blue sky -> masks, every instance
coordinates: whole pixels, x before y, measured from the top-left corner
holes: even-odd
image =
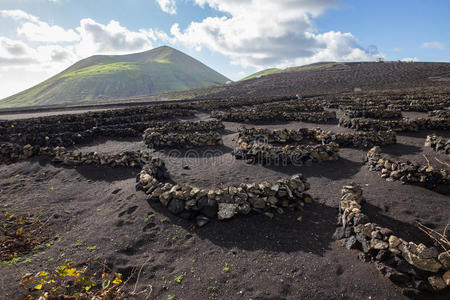
[[[376,60],[379,56],[387,60],[450,61],[450,21],[448,17],[450,10],[450,0],[373,1],[359,0],[281,0],[275,1],[253,0],[32,0],[0,0],[0,99],[32,86],[63,70],[80,59],[96,54],[119,54],[143,51],[162,45],[170,45],[194,57],[233,80],[237,80],[247,75],[269,67],[287,67],[327,60],[352,61]]]

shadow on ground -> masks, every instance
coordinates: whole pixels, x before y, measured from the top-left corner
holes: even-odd
[[[114,167],[114,168],[106,166],[83,165],[77,166],[69,166],[63,165],[59,163],[54,163],[50,157],[45,156],[41,156],[30,159],[31,162],[38,162],[41,167],[45,166],[50,164],[57,168],[70,169],[75,169],[80,175],[88,180],[95,181],[101,181],[111,183],[116,181],[120,181],[132,178],[135,178],[140,171],[140,168]]]
[[[289,165],[283,166],[265,165],[265,167],[271,170],[275,171],[291,176],[295,174],[302,173],[306,178],[313,177],[324,177],[333,180],[337,180],[350,178],[359,172],[359,171],[364,164],[361,162],[357,162],[349,160],[344,158],[339,159],[334,161],[329,161],[321,163],[314,163],[310,166],[297,166]]]
[[[202,239],[207,239],[218,246],[229,249],[235,248],[249,251],[262,250],[287,253],[301,251],[311,253],[322,256],[329,249],[336,226],[337,209],[333,208],[317,203],[307,204],[303,210],[288,212],[282,215],[276,214],[272,220],[265,215],[253,214],[246,216],[238,216],[226,221],[214,220],[202,228],[198,228],[192,220],[184,220],[170,213],[161,203],[153,201],[149,201],[150,206],[156,211],[164,215],[173,223],[181,226],[193,234],[197,235]],[[301,216],[301,221],[297,220]]]

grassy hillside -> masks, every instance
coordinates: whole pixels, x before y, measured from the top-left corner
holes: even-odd
[[[254,78],[259,78],[259,77],[267,75],[272,74],[278,73],[284,71],[281,69],[275,68],[271,68],[269,69],[263,70],[256,73],[250,75],[242,79],[240,81],[247,80]]]
[[[282,73],[289,72],[293,72],[307,70],[317,70],[330,68],[341,65],[344,63],[332,62],[319,62],[321,63],[317,63],[296,67],[292,67],[284,69],[271,68],[252,74],[240,80],[242,81],[247,80],[255,78],[260,78],[260,77],[272,74]]]
[[[179,51],[169,47],[164,46],[146,52],[127,55],[100,55],[90,57],[79,62],[62,72],[38,85],[13,96],[0,100],[0,107],[13,107],[78,103],[136,96],[187,90],[193,88],[199,88],[226,83],[229,79],[220,74],[193,58]]]

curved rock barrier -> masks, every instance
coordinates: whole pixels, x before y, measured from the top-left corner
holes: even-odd
[[[385,119],[399,118],[403,117],[401,111],[393,110],[389,110],[373,108],[368,108],[370,109],[362,109],[358,110],[354,109],[349,110],[345,110],[345,115],[350,118],[368,118]]]
[[[368,148],[377,145],[388,145],[396,143],[396,134],[392,131],[361,132],[341,133],[337,133],[330,131],[325,131],[319,128],[308,129],[304,128],[297,130],[290,130],[286,129],[280,130],[274,130],[258,128],[248,128],[242,127],[238,129],[239,135],[238,144],[245,143],[249,144],[254,141],[258,141],[261,143],[279,143],[286,144],[297,143],[309,139],[323,144],[327,144],[333,142],[337,144],[341,147]]]
[[[173,214],[185,219],[195,219],[198,226],[204,226],[212,219],[216,218],[220,220],[229,219],[237,215],[247,215],[252,212],[264,214],[272,218],[275,212],[281,214],[287,209],[296,209],[312,201],[311,196],[305,192],[311,187],[300,173],[289,178],[280,179],[274,185],[267,182],[247,184],[242,184],[238,186],[226,186],[213,189],[202,189],[186,185],[178,185],[168,182],[169,175],[163,161],[158,159],[145,165],[137,178],[137,189],[142,190],[147,194],[150,200],[158,201],[163,205]]]
[[[309,101],[300,101],[297,99],[295,100],[280,102],[264,103],[259,105],[255,105],[251,108],[261,112],[266,111],[271,111],[292,112],[319,112],[324,111],[324,106],[319,102],[315,100]]]
[[[206,146],[222,145],[223,143],[221,136],[218,130],[225,128],[221,121],[201,121],[199,122],[168,122],[159,126],[146,129],[143,136],[144,142],[151,148],[163,148],[167,147],[188,148]]]
[[[446,109],[444,110],[436,110],[430,111],[428,112],[428,116],[433,117],[448,119],[450,119],[450,109]]]
[[[430,147],[437,152],[441,152],[446,154],[450,154],[450,139],[446,139],[442,137],[434,135],[428,135],[425,142],[425,146]]]
[[[68,151],[63,147],[43,147],[27,145],[23,146],[9,143],[0,144],[0,164],[8,164],[28,159],[34,156],[49,156],[53,158],[53,162],[69,166],[75,166],[84,164],[89,165],[107,166],[114,167],[118,166],[127,167],[141,167],[149,161],[150,157],[147,151],[125,151],[115,154],[109,154],[94,152],[85,153],[78,151]]]
[[[440,292],[450,287],[450,254],[444,250],[441,254],[438,248],[406,241],[394,235],[393,231],[370,222],[369,218],[362,212],[364,204],[362,188],[355,184],[351,184],[343,187],[340,202],[338,220],[338,227],[333,236],[336,240],[340,240],[347,249],[357,249],[361,251],[359,258],[366,262],[372,261],[384,276],[403,288],[403,294],[413,298],[420,295],[424,292]]]
[[[331,108],[350,109],[350,110],[354,109],[358,110],[362,108],[367,109],[371,108],[378,109],[382,109],[402,111],[421,112],[427,112],[435,110],[440,110],[448,108],[449,95],[445,93],[441,94],[432,94],[428,92],[422,92],[420,93],[415,92],[411,93],[401,94],[391,93],[393,94],[372,93],[352,95],[327,96],[324,100],[325,106]]]
[[[30,158],[35,155],[39,153],[39,147],[34,147],[30,145],[21,146],[21,145],[10,143],[0,143],[0,164],[8,164],[24,160]]]
[[[305,139],[310,139],[314,140],[316,134],[319,129],[314,129],[286,130],[273,130],[257,128],[238,128],[239,136],[236,141],[237,145],[233,153],[236,159],[241,159],[246,160],[251,163],[282,165],[292,164],[297,165],[308,165],[314,162],[321,162],[331,160],[339,159],[339,147],[334,143],[330,143],[318,145],[302,145],[297,143]]]
[[[115,154],[109,154],[93,152],[85,153],[78,151],[66,151],[66,149],[62,147],[56,147],[52,152],[53,162],[69,166],[86,165],[93,165],[115,167],[141,167],[149,162],[150,156],[147,151],[125,151]]]
[[[253,164],[257,163],[265,165],[285,165],[292,164],[297,166],[308,165],[312,164],[314,162],[322,162],[332,160],[337,160],[339,157],[339,148],[337,144],[333,143],[318,145],[291,145],[279,146],[263,143],[254,142],[248,143],[238,140],[238,144],[233,153],[236,159],[241,159]]]
[[[259,111],[254,109],[252,110],[236,110],[227,112],[215,111],[211,111],[211,117],[224,121],[235,122],[242,122],[244,123],[260,121],[299,121],[315,123],[327,123],[331,122],[336,119],[336,113],[328,111],[318,112],[301,112],[269,111]]]
[[[432,166],[424,166],[417,163],[408,162],[393,161],[387,158],[382,157],[380,148],[377,146],[369,150],[366,157],[366,162],[369,166],[369,170],[381,172],[381,177],[387,180],[399,180],[405,183],[419,185],[444,194],[450,194],[450,177],[447,171],[443,169],[439,170],[435,170]]]
[[[392,130],[396,132],[412,131],[427,130],[450,130],[450,121],[445,119],[432,119],[424,118],[410,119],[406,118],[401,120],[382,120],[368,119],[358,118],[350,119],[345,117],[339,119],[339,126],[345,127],[357,130],[366,131],[375,131],[384,130],[382,131]]]
[[[145,132],[143,138],[146,145],[150,148],[164,148],[168,147],[183,148],[190,148],[195,147],[210,146],[223,145],[222,137],[221,137],[220,133],[212,131],[210,132],[202,132],[180,133],[164,133],[154,132],[150,130]]]
[[[169,133],[178,132],[204,132],[215,131],[220,130],[225,128],[224,124],[220,121],[214,120],[209,121],[204,121],[194,122],[190,121],[180,122],[160,122],[149,128],[145,131],[151,131],[155,132],[164,133],[171,132]]]
[[[146,122],[164,119],[170,119],[176,117],[183,117],[194,116],[194,110],[174,108],[173,110],[167,109],[163,109],[157,106],[151,107],[139,107],[124,109],[110,110],[98,112],[90,112],[79,114],[58,115],[27,119],[4,121],[0,121],[0,132],[10,134],[18,133],[23,134],[33,134],[37,132],[58,133],[62,130],[71,131],[82,131],[103,126],[123,124],[132,124],[138,122]]]
[[[321,130],[316,132],[315,138],[323,143],[327,143],[332,142],[337,143],[340,147],[361,148],[368,148],[372,147],[376,145],[381,146],[388,145],[396,143],[396,136],[395,132],[391,130],[383,131],[358,132],[354,133],[335,133],[331,131],[323,131]]]

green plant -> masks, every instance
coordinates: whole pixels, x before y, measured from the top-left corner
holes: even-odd
[[[223,269],[224,272],[229,272],[230,268],[228,264],[225,264],[225,265]]]
[[[183,279],[186,274],[184,273],[182,274],[181,274],[177,276],[174,277],[174,281],[178,283],[178,284],[182,284],[181,283]]]
[[[43,270],[35,274],[27,273],[23,278],[21,285],[25,288],[41,293],[41,295],[54,296],[61,295],[77,297],[105,296],[105,299],[111,299],[107,297],[112,295],[112,299],[118,299],[120,288],[123,282],[120,273],[101,273],[100,277],[98,273],[88,274],[87,267],[78,268],[67,263],[58,267],[53,271]],[[102,287],[96,291],[92,291],[97,287]]]

